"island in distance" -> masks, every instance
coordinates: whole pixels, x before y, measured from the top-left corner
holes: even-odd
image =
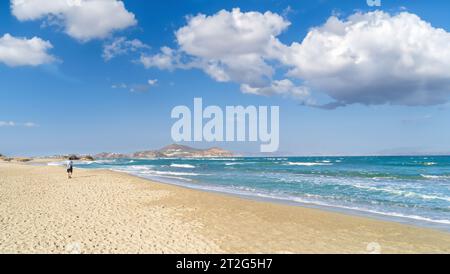
[[[221,148],[216,147],[207,149],[201,149],[193,148],[188,146],[176,144],[173,144],[157,150],[141,151],[130,154],[104,153],[94,155],[94,159],[106,159],[129,158],[145,159],[152,158],[197,158],[224,157],[233,157],[238,156],[230,151],[225,150]]]

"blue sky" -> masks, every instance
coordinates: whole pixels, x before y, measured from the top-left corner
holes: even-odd
[[[369,7],[364,0],[334,1],[283,1],[279,0],[211,1],[192,0],[174,1],[105,0],[125,5],[114,6],[118,12],[109,16],[91,9],[75,11],[68,7],[45,10],[19,6],[13,11],[14,1],[0,1],[0,89],[0,153],[15,155],[44,155],[64,153],[128,152],[158,148],[171,143],[170,129],[174,121],[170,117],[171,109],[178,105],[192,105],[194,97],[202,97],[206,105],[280,105],[280,154],[352,155],[382,153],[448,153],[450,136],[449,74],[440,68],[448,64],[450,22],[448,18],[449,3],[442,1],[383,0],[381,7]],[[246,39],[232,35],[235,28],[225,31],[219,26],[209,35],[213,41],[202,39],[202,32],[217,22],[228,23],[233,14],[255,20],[255,24],[247,27],[263,40]],[[198,147],[219,146],[241,152],[258,152],[259,143],[190,143]],[[351,49],[360,62],[343,65],[328,55],[343,49]],[[181,61],[162,65],[154,57],[166,57],[160,47],[170,48]],[[109,60],[105,60],[104,49],[119,39],[125,41]],[[332,15],[349,27],[329,36],[340,23],[323,26]],[[115,21],[96,29],[95,22],[83,24],[89,16]],[[356,22],[386,23],[385,35],[375,27],[361,28]],[[238,53],[222,52],[232,47],[234,38],[243,49]],[[244,56],[253,56],[256,66],[237,62]],[[287,80],[292,86],[277,89],[280,80]],[[7,48],[17,42],[21,49],[13,53]],[[262,38],[276,37],[276,49],[272,51],[273,44]],[[220,61],[213,72],[205,65]],[[330,37],[338,37],[340,42],[322,42]],[[308,32],[312,38],[309,44],[303,41]],[[246,75],[247,70],[257,67],[254,75]],[[29,46],[33,37],[38,39],[34,48]],[[325,52],[314,52],[323,45]],[[339,107],[326,108],[331,102]],[[398,37],[404,37],[397,43],[391,43]],[[312,28],[321,28],[319,32],[312,33]],[[250,87],[254,94],[249,94],[245,87]],[[269,44],[261,49],[261,41]],[[370,46],[372,40],[380,46]],[[193,23],[198,18],[199,27]]]

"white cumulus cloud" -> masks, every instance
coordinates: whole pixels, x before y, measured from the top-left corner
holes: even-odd
[[[270,65],[270,61],[275,60],[278,49],[283,44],[276,38],[291,24],[280,15],[270,12],[244,12],[236,8],[231,11],[222,10],[211,16],[201,14],[187,18],[187,24],[176,31],[176,41],[178,45],[177,49],[163,47],[160,53],[153,55],[142,55],[140,61],[146,68],[153,67],[170,70],[178,68],[186,69],[195,68],[200,69],[218,82],[234,82],[240,84],[243,92],[255,94],[281,94],[296,97],[303,93],[289,80],[273,80],[275,69]]]
[[[30,38],[32,39],[14,37],[9,34],[4,34],[0,39],[0,62],[12,67],[23,66],[36,66],[52,62],[56,59],[51,55],[47,52],[54,46],[48,41],[43,40],[37,37]]]
[[[355,103],[370,105],[375,104],[414,105],[431,105],[445,103],[450,97],[450,33],[442,29],[436,28],[416,15],[406,12],[393,16],[385,12],[377,11],[366,13],[357,13],[344,20],[332,16],[323,26],[312,29],[301,43],[294,43],[290,46],[284,48],[282,62],[292,68],[289,75],[301,79],[312,89],[322,91],[335,100],[329,107],[340,106]]]
[[[118,0],[11,0],[11,9],[14,16],[21,21],[38,20],[44,19],[48,22],[62,26],[65,32],[72,37],[81,41],[87,41],[98,38],[104,38],[114,31],[125,29],[136,24],[137,22],[133,13],[129,12],[122,1]]]
[[[287,29],[291,23],[281,16],[271,12],[242,12],[239,8],[231,11],[223,10],[209,16],[202,14],[188,17],[186,25],[175,31],[177,48],[163,47],[161,51],[154,55],[142,55],[140,61],[147,68],[153,67],[170,70],[177,69],[200,69],[218,82],[234,82],[240,84],[242,92],[260,95],[277,95],[296,98],[305,104],[329,109],[356,103],[368,105],[388,104],[413,106],[442,104],[450,100],[450,33],[443,29],[435,27],[414,14],[407,12],[402,12],[394,15],[381,11],[354,14],[343,19],[333,15],[322,25],[310,29],[305,38],[289,45],[279,40],[279,35]],[[326,94],[332,101],[327,104],[317,104],[313,98],[319,92]]]

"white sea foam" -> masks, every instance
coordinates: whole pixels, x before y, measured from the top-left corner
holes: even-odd
[[[226,166],[241,165],[245,165],[256,164],[256,162],[232,162],[230,163],[225,163]]]
[[[164,171],[152,170],[148,168],[145,169],[135,169],[129,170],[128,171],[133,173],[134,172],[138,174],[144,174],[163,175],[184,176],[195,176],[206,175],[208,174],[203,174],[187,172],[182,172]],[[125,171],[127,171],[126,169],[122,169]]]
[[[79,161],[76,163],[88,165],[95,163],[95,161]]]
[[[414,220],[430,222],[435,223],[450,225],[450,220],[444,219],[433,219],[416,215],[408,215],[400,213],[394,212],[385,212],[373,210],[356,208],[350,207],[342,207],[344,208],[361,211],[366,212],[393,217],[402,218],[412,219]]]
[[[46,164],[49,166],[65,166],[66,164],[66,162],[50,162]]]
[[[288,162],[284,165],[295,166],[324,166],[333,165],[330,163],[325,163],[309,162]]]
[[[431,175],[421,174],[422,177],[427,179],[442,180],[446,179],[450,179],[450,175]]]
[[[235,158],[200,158],[204,160],[217,161],[236,161],[239,159]]]
[[[225,163],[226,167],[227,166],[239,165],[243,163]]]
[[[184,172],[180,172],[162,171],[152,171],[154,170],[147,172],[150,174],[163,175],[167,175],[184,176],[196,176],[205,175],[203,174],[196,173]]]
[[[139,174],[140,176],[148,178],[152,178],[156,179],[160,178],[164,178],[176,180],[179,180],[191,182],[193,180],[188,178],[175,176],[167,175],[159,175],[151,173],[149,174],[143,173],[145,174]]]
[[[138,170],[136,171],[143,170],[149,170],[154,166],[145,165],[139,166],[141,165],[136,165],[132,166],[127,166],[121,167],[125,170],[131,170],[135,171]]]
[[[111,159],[109,160],[98,160],[94,161],[95,163],[100,164],[108,164],[115,163],[116,161],[115,159]]]
[[[350,210],[381,215],[392,217],[412,219],[416,220],[442,224],[450,225],[450,220],[446,219],[434,219],[416,215],[412,215],[404,214],[396,212],[387,212],[369,209],[365,208],[337,205],[323,202],[315,200],[304,199],[300,197],[287,196],[285,197],[261,193],[258,193],[257,196],[265,198],[286,200],[300,203],[305,204],[309,204],[327,207],[341,208],[342,209]]]
[[[450,202],[450,197],[445,197],[433,195],[421,194],[416,193],[412,192],[409,192],[404,195],[407,197],[416,197],[427,200],[441,200]]]
[[[354,184],[355,187],[367,190],[384,192],[387,193],[399,196],[429,200],[438,200],[449,201],[450,203],[450,197],[445,197],[434,195],[418,193],[410,191],[407,191],[395,189],[384,187],[379,187],[367,186],[359,184]]]
[[[410,215],[397,212],[383,211],[376,210],[365,208],[340,205],[323,202],[324,201],[306,199],[297,196],[279,195],[275,195],[270,193],[256,192],[253,188],[251,191],[247,191],[241,188],[242,189],[236,190],[227,189],[222,191],[233,194],[254,196],[271,199],[280,200],[291,201],[303,204],[307,204],[332,208],[342,209],[374,214],[386,216],[391,217],[411,219],[421,221],[443,224],[450,225],[450,219],[434,219],[416,215]],[[213,190],[217,190],[219,189],[210,188]],[[201,188],[206,189],[205,186]]]
[[[287,158],[265,158],[265,160],[272,161],[285,161],[289,159]]]
[[[187,168],[191,169],[196,168],[195,166],[188,164],[171,164],[170,167],[181,168]]]
[[[160,172],[144,171],[137,172],[123,169],[114,169],[113,167],[112,171],[121,172],[131,174],[136,176],[145,178],[150,179],[160,179],[164,178],[171,179],[179,181],[187,181],[189,182],[193,180],[188,178],[176,176],[167,175],[170,173],[165,174]]]
[[[433,175],[429,175],[421,174],[422,177],[428,179],[440,179],[444,176]]]

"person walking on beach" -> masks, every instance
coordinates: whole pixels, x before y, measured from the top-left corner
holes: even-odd
[[[72,178],[73,170],[73,164],[72,160],[69,160],[67,163],[67,167],[68,179],[71,179]]]

